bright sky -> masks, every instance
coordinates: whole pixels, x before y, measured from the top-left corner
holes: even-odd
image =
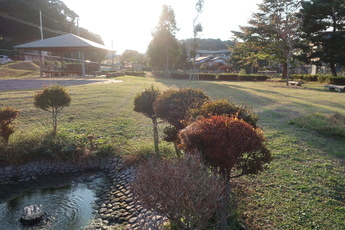
[[[80,18],[79,23],[80,27],[84,27],[90,31],[100,35],[107,46],[111,48],[111,44],[113,44],[113,49],[117,51],[117,54],[122,54],[124,50],[130,49],[145,53],[149,44],[152,39],[151,33],[158,23],[162,8],[164,4],[171,6],[174,10],[178,28],[180,29],[175,36],[179,39],[193,38],[193,19],[196,14],[195,5],[198,0],[98,0],[94,1],[78,0],[62,0],[67,6],[78,14]],[[205,0],[203,11],[199,17],[199,21],[202,25],[204,30],[200,35],[201,38],[212,38],[224,40],[230,40],[232,35],[230,31],[239,29],[239,25],[246,25],[248,20],[253,12],[257,12],[257,5],[263,0]]]

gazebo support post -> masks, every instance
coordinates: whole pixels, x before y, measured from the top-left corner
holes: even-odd
[[[100,52],[101,51],[97,51],[97,55],[98,65],[97,73],[99,73],[101,69],[101,60],[100,55],[101,57]]]
[[[61,60],[60,58],[61,64],[61,69],[63,75],[64,64],[63,66],[64,60],[63,56],[64,54],[63,50],[60,54]]]
[[[42,52],[43,51],[39,50],[39,61],[40,73],[40,77],[43,77],[43,69],[42,56]]]
[[[86,76],[85,60],[84,50],[81,51],[82,61],[82,75],[85,76]]]

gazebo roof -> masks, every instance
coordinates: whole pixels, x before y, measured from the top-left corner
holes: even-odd
[[[70,33],[66,34],[54,37],[36,41],[16,46],[13,48],[22,49],[42,50],[49,51],[54,51],[75,50],[79,50],[83,49],[84,50],[93,49],[110,50],[112,50],[101,44],[97,43],[81,37],[80,37]]]

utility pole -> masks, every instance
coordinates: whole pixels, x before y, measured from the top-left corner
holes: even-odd
[[[79,18],[77,18],[77,35],[80,36],[79,23]]]
[[[112,70],[114,70],[114,57],[113,44],[113,40],[111,40],[111,51],[112,65]]]
[[[40,19],[40,28],[39,26],[41,35],[41,40],[45,39],[43,37],[43,30],[42,19],[42,15],[41,11],[39,11]]]
[[[44,66],[44,51],[43,53],[40,49],[39,51],[39,59],[40,73],[40,77],[43,77],[42,67]],[[40,26],[41,40],[45,39],[44,38],[43,35],[43,30],[42,15],[41,11],[39,11],[40,21]]]

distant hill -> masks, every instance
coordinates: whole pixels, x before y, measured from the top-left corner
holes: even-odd
[[[228,49],[227,45],[233,45],[234,43],[234,42],[229,40],[225,41],[219,40],[221,39],[215,39],[209,38],[207,39],[197,39],[199,45],[198,49],[201,50],[210,50],[214,51]],[[186,42],[188,48],[192,49],[193,40],[191,37],[190,39],[182,40]]]

